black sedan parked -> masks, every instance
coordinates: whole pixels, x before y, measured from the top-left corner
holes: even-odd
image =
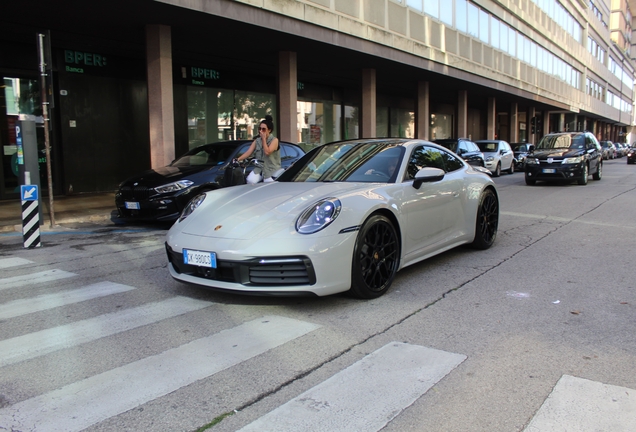
[[[485,157],[476,143],[467,139],[461,138],[459,139],[438,139],[433,141],[433,142],[450,150],[457,154],[469,164],[475,166],[485,167]]]
[[[129,221],[173,221],[177,219],[181,211],[192,198],[202,192],[226,186],[223,181],[226,169],[232,169],[231,161],[245,152],[251,144],[252,140],[240,140],[207,144],[192,149],[166,167],[149,170],[126,180],[119,185],[119,190],[114,197],[120,218]],[[287,168],[306,153],[298,145],[282,142],[280,146],[282,167]],[[249,173],[253,167],[248,167],[245,174]]]
[[[636,150],[634,147],[630,147],[628,150],[626,157],[627,157],[627,164],[634,164],[636,161]]]
[[[526,156],[525,180],[527,185],[533,185],[538,181],[553,181],[557,180],[576,181],[580,185],[587,185],[588,177],[592,172],[594,180],[600,180],[602,175],[603,153],[602,148],[593,134],[589,132],[565,132],[563,133],[553,133],[545,135],[534,149]]]

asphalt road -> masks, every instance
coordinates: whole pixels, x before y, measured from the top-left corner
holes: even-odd
[[[381,298],[363,302],[341,295],[322,298],[264,298],[221,294],[177,283],[168,276],[163,242],[165,230],[141,226],[128,228],[100,226],[44,234],[42,249],[23,250],[21,236],[0,236],[0,430],[186,430],[194,430],[220,418],[212,431],[259,430],[312,430],[455,431],[519,431],[592,430],[632,430],[636,420],[636,297],[631,269],[635,249],[636,168],[622,159],[605,162],[603,179],[584,186],[562,184],[526,186],[521,172],[496,178],[502,208],[497,244],[485,252],[461,247],[401,271],[390,291]],[[328,417],[321,427],[313,415]],[[605,409],[595,397],[610,399]]]

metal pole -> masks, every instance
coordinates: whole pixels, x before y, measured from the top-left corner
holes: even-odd
[[[44,126],[45,148],[47,171],[47,180],[49,203],[50,226],[54,228],[55,224],[53,193],[52,174],[51,169],[50,146],[48,107],[49,103],[47,97],[48,90],[46,80],[46,66],[44,52],[44,41],[45,35],[40,33],[38,36],[38,51],[40,64],[41,86],[41,92],[40,90],[43,113]]]

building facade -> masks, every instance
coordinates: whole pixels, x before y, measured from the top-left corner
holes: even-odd
[[[632,44],[632,5],[626,0],[127,0],[62,1],[24,0],[0,5],[0,71],[5,85],[0,95],[0,144],[3,149],[0,176],[0,199],[16,199],[19,184],[15,124],[26,118],[36,122],[40,147],[44,147],[45,129],[41,100],[43,88],[47,95],[49,140],[54,194],[112,191],[128,176],[149,168],[161,167],[196,145],[230,139],[254,138],[259,121],[267,114],[274,116],[277,137],[310,148],[331,141],[361,137],[394,136],[430,139],[463,137],[533,143],[550,131],[591,130],[598,138],[631,143],[634,120],[635,51]],[[45,158],[42,152],[40,176],[46,179]]]

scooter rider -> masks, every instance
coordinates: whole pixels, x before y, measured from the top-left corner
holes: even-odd
[[[247,176],[247,182],[253,184],[261,181],[268,182],[274,181],[272,175],[281,168],[281,159],[279,147],[279,140],[271,134],[274,128],[272,116],[268,115],[259,123],[259,135],[252,143],[246,152],[237,158],[238,163],[245,160],[254,153],[254,157],[258,160],[263,160],[263,168],[257,167]]]

